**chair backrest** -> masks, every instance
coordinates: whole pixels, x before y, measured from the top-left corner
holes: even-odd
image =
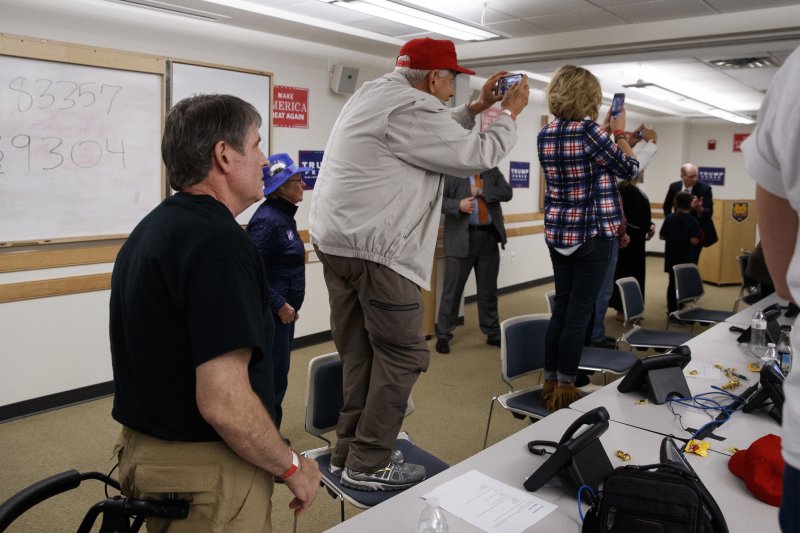
[[[335,429],[338,422],[339,414],[343,405],[343,370],[341,360],[337,352],[314,357],[309,363],[307,381],[305,408],[306,406],[305,431],[322,439],[322,435]],[[413,399],[409,396],[404,416],[411,414],[414,409]]]
[[[676,294],[676,300],[679,305],[685,303],[698,301],[704,294],[704,288],[701,275],[696,264],[689,263],[678,264],[673,266],[673,270],[675,278]]]
[[[552,315],[555,304],[555,291],[553,290],[548,290],[550,291],[546,291],[544,295],[546,299],[548,307],[548,312]]]
[[[314,357],[309,363],[306,393],[306,408],[305,427],[306,431],[318,437],[332,430],[336,427],[343,402],[343,374],[341,361],[338,352]]]
[[[550,314],[530,314],[506,319],[501,324],[501,374],[504,381],[508,383],[512,380],[540,370],[544,367],[544,341],[550,318]]]
[[[746,277],[747,279],[746,272],[750,255],[748,254],[744,254],[737,256],[737,261],[739,266],[740,274],[742,278],[742,284],[745,285],[747,284]]]
[[[626,323],[639,319],[644,313],[644,304],[641,292],[637,279],[633,277],[626,277],[615,280],[619,289],[623,307],[623,311]]]

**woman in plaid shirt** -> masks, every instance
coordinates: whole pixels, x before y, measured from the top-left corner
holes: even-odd
[[[561,68],[550,82],[547,93],[549,110],[556,118],[539,132],[537,144],[539,160],[546,180],[545,201],[545,237],[553,266],[556,295],[552,314],[545,341],[545,382],[542,394],[542,404],[551,411],[566,407],[580,397],[574,384],[584,340],[596,300],[610,260],[611,249],[622,221],[616,178],[631,179],[637,174],[639,166],[625,132],[625,111],[616,116],[608,115],[603,128],[596,123],[602,99],[600,83],[589,71],[579,67],[568,65]],[[606,133],[610,126],[614,133],[614,140]]]

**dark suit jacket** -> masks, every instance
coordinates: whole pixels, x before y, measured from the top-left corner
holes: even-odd
[[[444,230],[444,241],[445,255],[452,257],[467,257],[469,250],[469,215],[459,210],[459,203],[463,199],[471,196],[470,187],[470,179],[445,175],[442,210],[445,215]],[[513,191],[500,170],[496,167],[480,174],[484,182],[483,193],[492,222],[499,236],[499,242],[504,246],[506,239],[502,210],[500,202],[509,201],[513,195]]]
[[[713,210],[713,196],[711,186],[698,180],[692,189],[692,195],[700,198],[703,206],[703,212],[700,216],[694,211],[691,212],[699,221],[704,234],[703,246],[709,246],[717,242],[718,238],[716,230],[712,220]],[[663,209],[665,217],[672,213],[675,195],[684,188],[682,180],[678,180],[670,185],[663,204]]]

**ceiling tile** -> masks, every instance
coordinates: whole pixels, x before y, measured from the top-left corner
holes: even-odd
[[[586,29],[606,27],[624,24],[624,20],[617,16],[599,9],[589,10],[567,13],[533,17],[524,19],[540,27],[546,28],[546,33],[553,33]]]
[[[640,2],[609,6],[606,9],[631,23],[646,22],[662,20],[668,20],[699,16],[714,15],[715,11],[703,3],[696,0],[655,0],[657,1]]]
[[[589,9],[597,9],[591,3],[583,0],[491,0],[490,5],[492,9],[518,18],[527,18],[558,14],[569,14],[576,11],[583,11]]]
[[[709,5],[720,13],[727,13],[750,10],[755,7],[760,8],[778,7],[787,6],[792,6],[797,4],[797,0],[758,0],[755,2],[752,0],[705,0]]]

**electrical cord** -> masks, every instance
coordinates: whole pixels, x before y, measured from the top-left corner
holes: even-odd
[[[674,416],[678,416],[678,421],[682,430],[689,431],[683,424],[682,416],[675,411],[674,404],[707,412],[714,412],[718,413],[716,417],[702,426],[692,435],[690,439],[701,439],[705,437],[709,428],[722,425],[729,420],[732,414],[742,409],[746,402],[746,398],[750,395],[752,387],[748,389],[740,396],[736,395],[716,386],[712,386],[713,391],[696,395],[691,397],[673,398],[668,400],[669,407]],[[724,405],[711,396],[721,396],[730,400],[730,404]]]
[[[577,495],[578,513],[582,523],[585,517],[582,510],[581,501],[581,497],[584,490],[588,490],[588,491],[592,498],[593,504],[597,499],[597,495],[595,491],[587,484],[582,484],[578,489]]]
[[[546,446],[551,447],[555,449],[559,446],[559,443],[553,441],[539,440],[535,440],[528,443],[528,449],[532,454],[536,455],[541,456],[555,453],[541,448],[537,448],[537,446]]]

